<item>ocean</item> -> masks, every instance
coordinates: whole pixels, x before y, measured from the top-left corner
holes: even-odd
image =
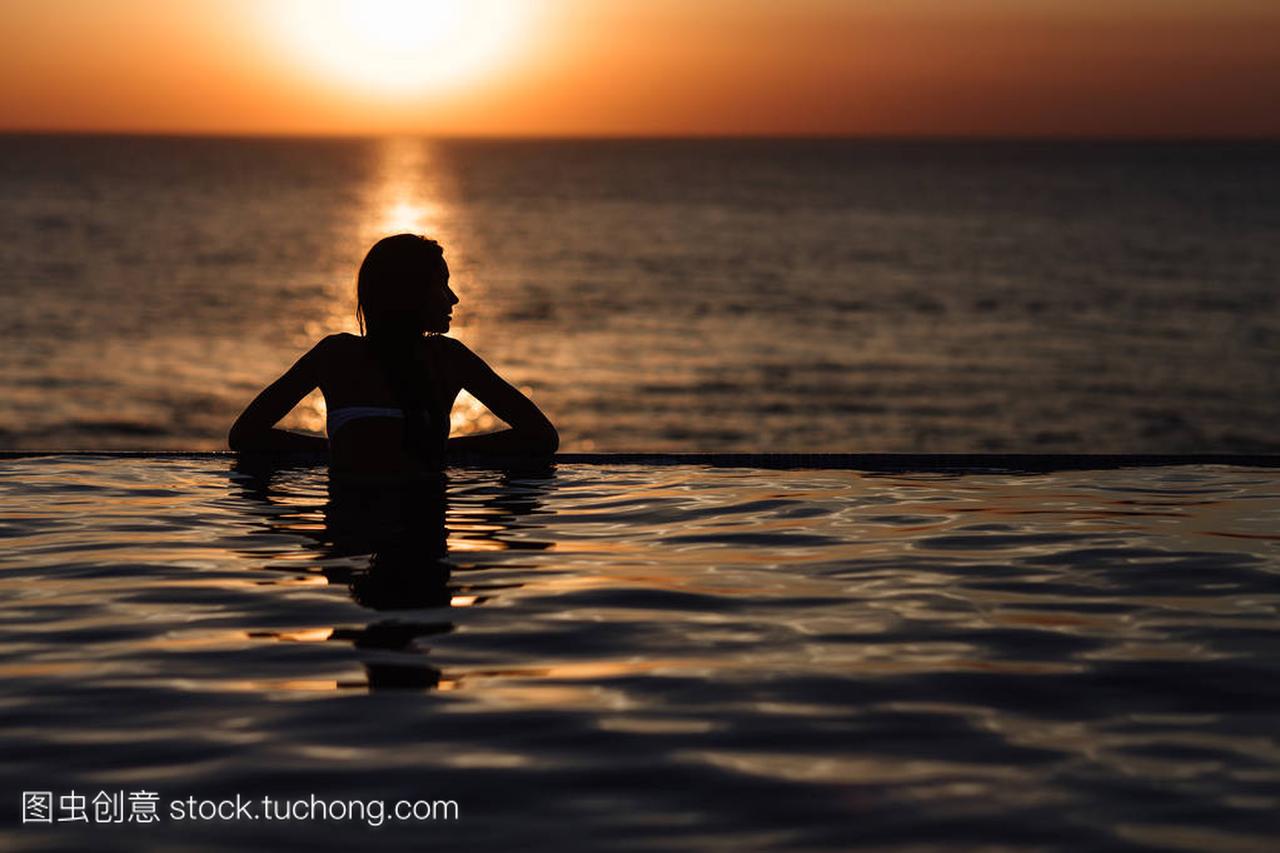
[[[461,301],[452,332],[533,397],[559,427],[564,451],[1276,452],[1280,399],[1280,145],[1273,143],[787,140],[573,140],[265,139],[10,135],[0,137],[0,336],[0,449],[218,449],[233,418],[256,393],[325,333],[354,330],[354,273],[366,249],[380,236],[410,229],[443,242]],[[465,396],[454,413],[455,435],[489,429],[493,417]],[[297,408],[287,424],[319,432],[325,412],[318,393]]]

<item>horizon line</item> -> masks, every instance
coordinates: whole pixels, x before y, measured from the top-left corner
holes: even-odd
[[[1103,134],[1099,133],[909,133],[887,132],[843,133],[799,132],[739,133],[729,132],[683,133],[654,132],[650,133],[442,133],[399,131],[363,133],[323,132],[170,130],[0,128],[0,137],[100,137],[123,138],[260,140],[355,140],[366,141],[408,138],[435,141],[552,142],[591,141],[793,141],[904,142],[975,142],[1182,143],[1280,143],[1280,134],[1215,134],[1195,135],[1179,134],[1161,135],[1132,133]]]

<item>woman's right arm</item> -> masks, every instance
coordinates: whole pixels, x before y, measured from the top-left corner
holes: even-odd
[[[466,436],[448,439],[448,450],[500,455],[530,455],[551,456],[559,446],[559,435],[551,422],[532,400],[497,374],[484,360],[454,338],[456,359],[463,388],[511,428],[487,434]]]
[[[291,411],[297,403],[320,384],[321,365],[328,338],[318,343],[279,378],[260,392],[236,420],[228,434],[228,444],[232,451],[328,451],[328,441],[322,437],[297,433],[275,428],[275,424]]]

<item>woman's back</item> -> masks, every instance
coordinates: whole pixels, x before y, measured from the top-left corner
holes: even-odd
[[[318,382],[325,400],[331,467],[335,472],[380,475],[423,467],[436,467],[443,456],[449,432],[449,413],[462,385],[451,351],[456,342],[440,336],[419,337],[393,356],[381,355],[371,338],[339,333],[323,340]],[[425,435],[417,436],[417,443],[406,432],[413,429],[425,430]],[[419,424],[412,423],[415,410],[422,416]]]

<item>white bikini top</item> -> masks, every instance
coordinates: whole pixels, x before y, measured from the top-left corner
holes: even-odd
[[[354,406],[332,409],[328,410],[326,425],[327,435],[331,438],[337,430],[349,422],[363,418],[380,417],[401,419],[405,416],[401,408],[393,407]],[[430,424],[430,416],[424,409],[424,416]]]

